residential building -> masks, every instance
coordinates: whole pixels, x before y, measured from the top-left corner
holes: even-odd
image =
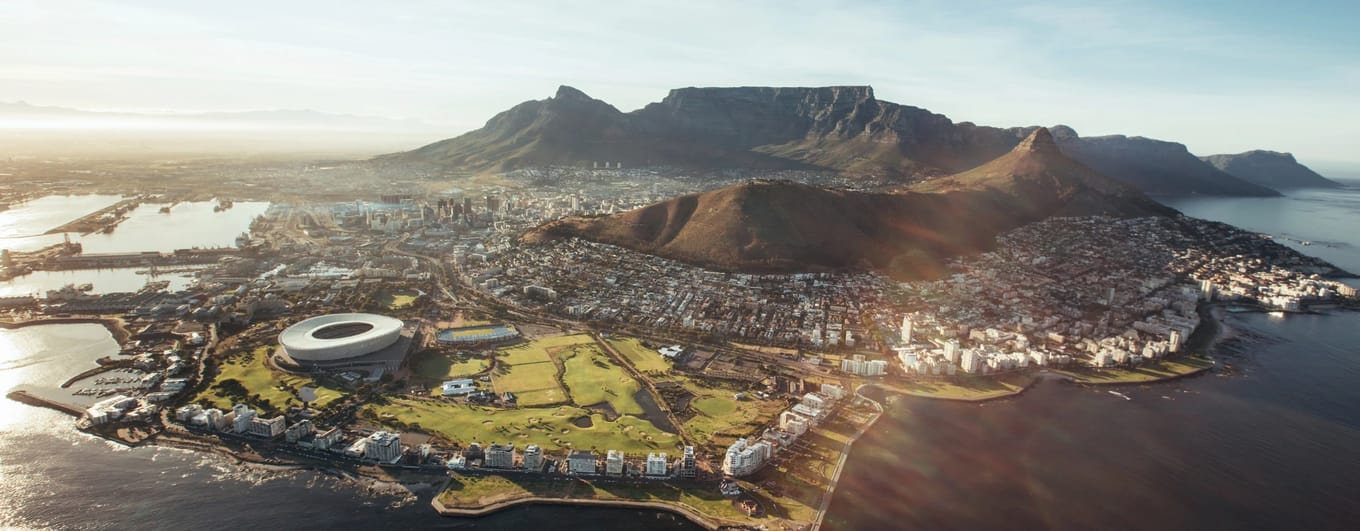
[[[591,451],[587,450],[575,450],[568,456],[568,471],[573,474],[588,474],[592,475],[597,473],[595,454]]]
[[[539,446],[530,444],[524,449],[524,466],[527,470],[534,471],[541,471],[543,464],[543,454]]]
[[[645,472],[646,475],[656,477],[667,475],[667,454],[663,452],[661,453],[649,453],[647,458]]]
[[[483,466],[490,468],[514,468],[515,449],[513,444],[499,444],[493,443],[487,447]]]
[[[624,462],[624,456],[623,452],[615,450],[609,450],[606,459],[606,475],[622,475],[625,469]]]
[[[685,446],[678,466],[677,475],[683,478],[691,479],[697,477],[697,461],[695,453],[695,448],[692,446]]]
[[[286,421],[284,417],[280,415],[270,419],[264,419],[257,416],[253,417],[250,422],[248,428],[248,434],[266,438],[274,438],[284,434],[286,430]]]
[[[233,408],[233,431],[239,434],[248,433],[251,422],[256,417],[256,412],[251,408],[244,404],[236,404]]]
[[[400,439],[398,434],[382,431],[376,431],[367,438],[364,453],[365,458],[377,461],[381,463],[393,463],[400,459],[401,453]]]
[[[739,439],[728,448],[723,463],[723,472],[729,475],[738,477],[748,475],[759,469],[772,454],[772,447],[769,442],[762,440],[753,443],[745,439]]]
[[[304,419],[287,428],[285,432],[285,440],[290,443],[296,443],[303,438],[312,435],[315,431],[314,427],[310,419]]]
[[[811,422],[807,418],[792,411],[783,411],[779,418],[779,428],[784,431],[798,435],[804,434],[811,426]]]

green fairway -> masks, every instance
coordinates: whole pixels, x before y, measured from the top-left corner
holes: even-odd
[[[606,342],[630,361],[637,370],[647,373],[656,371],[665,372],[671,368],[671,364],[656,351],[643,346],[638,339],[630,338],[612,338]]]
[[[594,341],[584,334],[540,339],[497,350],[498,364],[492,376],[496,393],[515,392],[520,407],[528,407],[567,402],[567,395],[557,379],[558,367],[553,357],[558,352],[573,345],[590,344]]]
[[[769,422],[781,411],[788,406],[782,402],[774,400],[759,400],[749,393],[747,399],[738,401],[734,398],[735,394],[746,391],[745,389],[729,382],[721,381],[708,381],[703,385],[698,381],[685,377],[670,378],[681,383],[695,396],[689,407],[694,410],[693,416],[683,422],[685,429],[689,434],[710,445],[724,446],[739,438],[753,434],[759,427]]]
[[[440,381],[471,376],[486,370],[491,363],[488,359],[469,356],[461,356],[451,353],[427,352],[420,355],[411,362],[412,373],[419,378],[432,381]]]
[[[695,400],[692,404],[696,409],[702,413],[711,417],[723,417],[733,414],[737,409],[737,402],[730,398],[714,396],[710,396]]]
[[[630,453],[644,453],[652,451],[676,451],[678,436],[660,430],[649,422],[632,416],[623,416],[613,422],[606,421],[602,416],[574,406],[562,406],[546,408],[498,409],[445,402],[394,398],[388,403],[367,405],[364,411],[376,414],[377,422],[396,429],[419,429],[461,444],[476,442],[486,444],[491,442],[512,443],[521,448],[528,444],[537,444],[547,451],[562,452],[569,449],[621,450]],[[573,424],[572,419],[590,416],[592,426],[582,427]]]
[[[574,403],[580,405],[594,405],[607,401],[618,414],[642,414],[643,410],[632,396],[641,389],[641,384],[637,381],[621,366],[616,363],[596,345],[592,344],[575,346],[558,354],[565,364],[564,382],[569,390]]]
[[[232,396],[221,383],[234,380],[243,387],[245,397],[259,395],[259,402],[245,400],[257,406],[266,401],[274,408],[283,409],[291,399],[296,401],[295,390],[307,385],[316,386],[318,400],[312,404],[316,407],[323,407],[346,394],[341,390],[320,386],[311,378],[272,370],[266,365],[267,347],[260,347],[251,352],[238,352],[225,359],[219,366],[219,374],[212,384],[197,396],[193,401],[207,400],[219,409],[228,410],[242,397]]]

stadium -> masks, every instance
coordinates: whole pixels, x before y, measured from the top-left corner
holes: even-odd
[[[345,313],[324,315],[305,319],[287,328],[279,335],[280,353],[276,360],[282,368],[307,371],[337,369],[369,369],[398,370],[412,344],[412,333],[405,330],[402,320],[380,315],[360,313]]]
[[[505,341],[519,336],[519,332],[513,326],[506,324],[499,325],[482,325],[440,330],[436,335],[436,341],[441,344],[450,345]]]

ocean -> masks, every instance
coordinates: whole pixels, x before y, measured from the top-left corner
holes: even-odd
[[[1360,313],[1274,317],[1261,314],[1231,314],[1227,321],[1237,334],[1218,355],[1226,370],[1177,382],[1120,388],[1129,401],[1105,391],[1046,381],[1020,397],[977,405],[905,398],[891,402],[888,414],[854,449],[827,521],[835,529],[1351,529],[1360,513],[1360,324]],[[155,528],[237,529],[242,527],[359,529],[425,527],[503,529],[695,529],[678,516],[648,511],[526,506],[478,519],[441,518],[432,512],[428,488],[402,496],[369,492],[347,480],[316,472],[279,472],[235,465],[218,456],[164,448],[129,449],[75,432],[67,416],[6,401],[0,413],[0,526],[27,528],[96,529]],[[1338,191],[1303,191],[1272,199],[1206,199],[1167,201],[1190,215],[1221,220],[1282,238],[1282,242],[1360,272],[1360,187]],[[95,325],[55,325],[0,332],[0,392],[19,386],[55,385],[113,347],[107,332]]]

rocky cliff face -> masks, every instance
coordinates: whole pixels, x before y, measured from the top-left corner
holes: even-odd
[[[1191,154],[1183,144],[1147,138],[1116,135],[1093,137],[1080,137],[1070,128],[1059,126],[1052,129],[1059,145],[1064,152],[1103,174],[1132,185],[1151,195],[1213,195],[1236,196],[1271,196],[1280,195],[1275,190],[1245,181],[1218,169]]]
[[[905,181],[924,180],[965,171],[1004,154],[1037,128],[1029,127],[1004,129],[957,122],[926,110],[876,99],[871,86],[690,88],[673,89],[663,100],[626,114],[571,87],[563,86],[553,98],[523,103],[492,118],[482,129],[411,151],[381,157],[386,160],[460,167],[472,171],[503,171],[520,167],[547,165],[589,165],[591,161],[622,162],[629,166],[674,166],[708,168],[810,168],[898,177]],[[1183,145],[1138,137],[1121,136],[1081,138],[1071,128],[1054,127],[1058,143],[1067,154],[1103,173],[1154,194],[1271,195],[1273,191],[1229,175],[1190,154]]]
[[[1260,185],[1278,189],[1310,187],[1340,187],[1340,184],[1325,178],[1299,162],[1289,153],[1260,150],[1254,150],[1242,153],[1213,155],[1203,158],[1206,162],[1223,171],[1241,179]]]

